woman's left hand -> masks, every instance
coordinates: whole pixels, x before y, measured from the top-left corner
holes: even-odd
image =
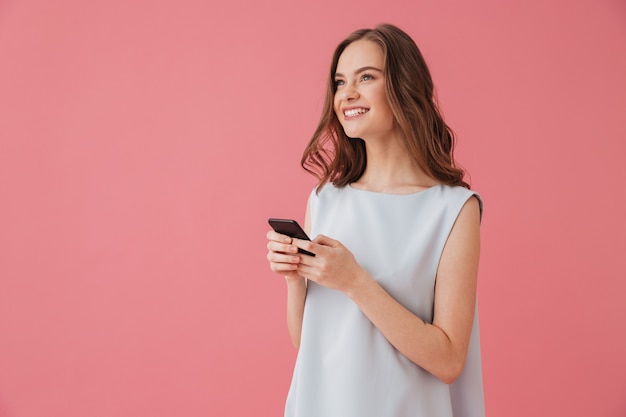
[[[292,244],[315,254],[316,256],[301,255],[301,261],[298,265],[297,270],[300,275],[325,287],[338,290],[345,293],[349,293],[361,280],[368,276],[363,269],[356,261],[352,253],[338,241],[322,235],[318,235],[313,241],[309,241],[294,239]]]

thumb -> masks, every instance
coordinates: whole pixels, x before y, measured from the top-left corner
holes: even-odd
[[[319,234],[313,241],[314,243],[325,246],[336,247],[340,245],[339,241],[330,238],[324,235]]]

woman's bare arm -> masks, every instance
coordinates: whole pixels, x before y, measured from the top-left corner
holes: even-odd
[[[306,279],[299,275],[296,270],[301,258],[297,253],[298,247],[292,244],[292,239],[286,236],[270,231],[268,234],[268,259],[270,262],[270,267],[273,271],[284,275],[287,287],[287,324],[289,333],[293,346],[299,350],[302,329],[302,325],[306,295]],[[304,226],[305,233],[310,234],[310,217],[309,204],[307,204]]]

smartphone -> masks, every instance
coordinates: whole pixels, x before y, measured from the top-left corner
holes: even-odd
[[[270,225],[276,232],[295,238],[303,240],[310,240],[310,239],[305,232],[295,220],[289,219],[270,218],[268,221]],[[302,249],[298,249],[298,252],[311,256],[315,256],[316,255],[308,251]]]

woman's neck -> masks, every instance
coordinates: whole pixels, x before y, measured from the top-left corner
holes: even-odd
[[[367,165],[363,174],[357,181],[352,184],[355,188],[378,192],[400,194],[417,192],[440,183],[425,173],[414,160],[400,141],[392,140],[384,143],[366,143]]]

